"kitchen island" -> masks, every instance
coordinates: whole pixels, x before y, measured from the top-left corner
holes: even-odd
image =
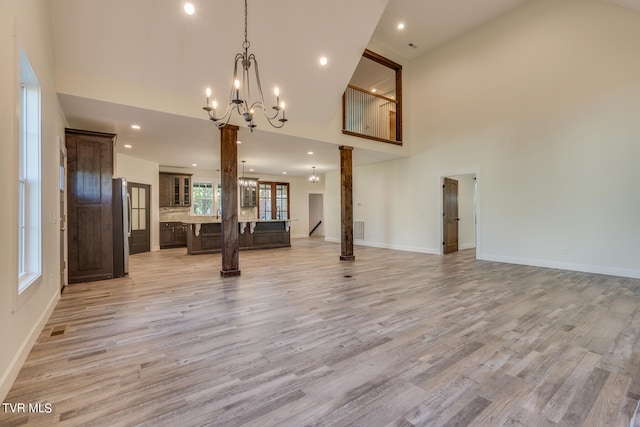
[[[290,220],[255,220],[253,221],[239,221],[239,250],[265,249],[290,247]],[[220,253],[222,246],[222,225],[220,221],[211,221],[194,218],[183,222],[188,224],[187,237],[187,253],[191,255],[215,253]]]

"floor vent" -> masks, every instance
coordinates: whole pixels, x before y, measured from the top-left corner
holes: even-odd
[[[354,234],[353,236],[354,240],[364,240],[364,221],[354,221]]]
[[[57,325],[59,326],[54,326],[51,331],[50,336],[56,336],[63,335],[66,331],[68,325]]]

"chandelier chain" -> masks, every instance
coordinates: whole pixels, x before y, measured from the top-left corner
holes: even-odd
[[[244,9],[244,18],[245,22],[244,31],[244,40],[243,47],[245,48],[245,52],[250,47],[250,43],[248,40],[248,29],[247,31],[248,25],[248,19],[247,4],[247,0],[245,0],[244,3],[245,4]]]

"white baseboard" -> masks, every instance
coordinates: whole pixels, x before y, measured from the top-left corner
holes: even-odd
[[[389,244],[383,243],[371,242],[363,240],[354,240],[354,244],[356,245],[388,249],[411,252],[430,254],[437,255],[441,253],[435,249],[402,245]],[[341,240],[339,239],[329,237],[325,237],[325,241],[333,242],[337,243],[341,243]]]
[[[361,240],[354,240],[354,244],[364,246],[380,248],[411,252],[421,253],[428,254],[437,255],[441,253],[437,249],[411,246],[391,244],[372,242]]]
[[[640,270],[603,266],[582,264],[561,262],[556,261],[526,258],[509,257],[499,255],[485,254],[477,253],[477,259],[482,260],[499,262],[548,268],[581,272],[588,273],[622,277],[640,279]]]
[[[461,250],[463,250],[472,249],[476,247],[475,243],[469,243],[467,244],[463,244],[459,245],[458,249]]]
[[[60,292],[56,290],[47,307],[43,312],[40,317],[24,340],[8,366],[0,378],[0,401],[4,401],[20,371],[32,348],[47,322],[51,315],[60,297]]]

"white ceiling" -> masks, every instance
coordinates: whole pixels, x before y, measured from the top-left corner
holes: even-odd
[[[243,37],[243,2],[239,0],[192,0],[196,8],[195,16],[187,16],[182,9],[183,0],[57,0],[50,2],[59,97],[70,127],[118,133],[117,151],[170,166],[190,167],[193,162],[206,169],[218,169],[219,133],[201,109],[204,102],[204,87],[211,86],[221,101],[229,92],[234,55],[240,50]],[[410,60],[522,4],[528,0],[322,0],[273,0],[269,2],[249,0],[249,41],[260,63],[260,73],[267,100],[272,97],[271,90],[277,84],[281,90],[281,98],[287,102],[287,116],[291,123],[306,123],[327,127],[341,104],[341,95],[352,76],[364,48],[371,41]],[[254,134],[241,126],[239,155],[256,173],[306,175],[314,165],[322,172],[339,167],[339,155],[335,145],[315,140],[313,134],[302,138],[272,132],[264,122],[259,122]],[[356,165],[382,161],[399,156],[377,152],[375,144],[372,150],[357,149],[353,159]],[[330,59],[326,67],[319,66],[318,59],[323,55]],[[129,128],[132,123],[142,124],[140,132]],[[400,20],[407,26],[402,32],[395,27]],[[415,49],[406,46],[410,41],[419,47]]]
[[[379,22],[372,38],[373,42],[408,59],[414,59],[447,42],[525,3],[529,0],[401,0],[390,0]],[[397,27],[400,22],[405,23],[405,28],[399,31]],[[415,44],[415,48],[408,45]]]
[[[604,0],[607,2],[621,6],[633,9],[640,11],[640,0]]]

